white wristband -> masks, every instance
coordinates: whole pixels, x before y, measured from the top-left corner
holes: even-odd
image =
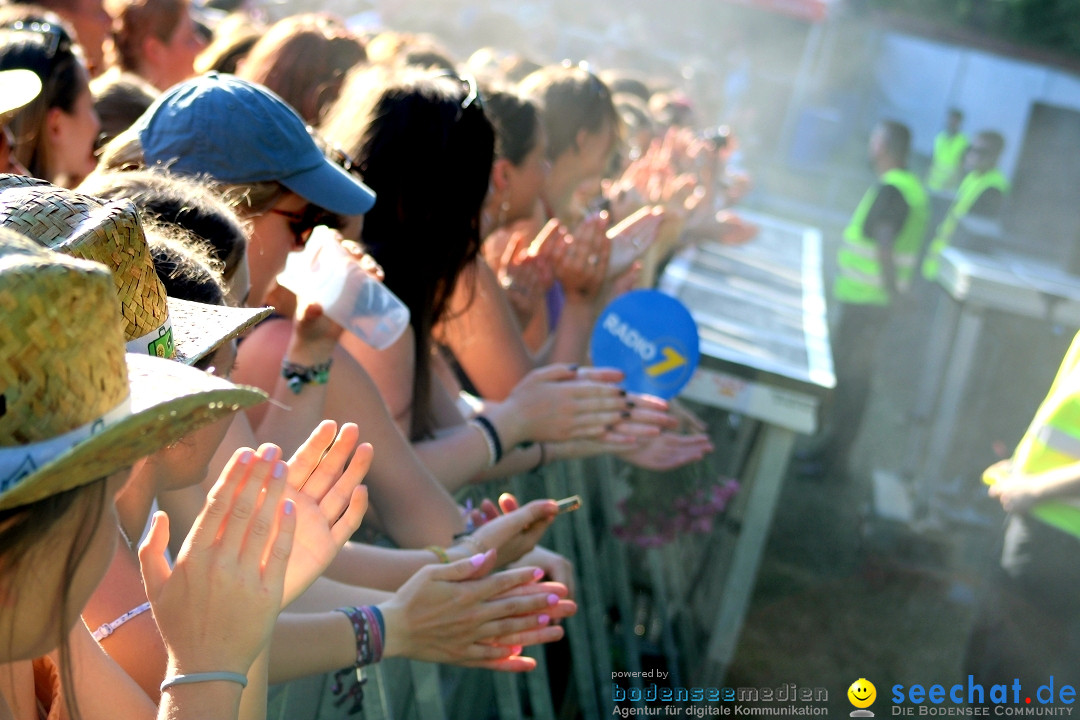
[[[151,608],[150,602],[146,602],[127,612],[110,622],[100,625],[92,634],[95,641],[100,641],[114,633],[118,628],[130,620],[145,612]]]
[[[243,689],[248,685],[248,679],[244,674],[225,671],[217,671],[215,672],[207,672],[176,675],[165,679],[160,686],[160,691],[163,692],[168,688],[178,685],[214,681],[226,681],[238,683]]]

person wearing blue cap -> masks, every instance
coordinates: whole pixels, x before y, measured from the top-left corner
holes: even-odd
[[[270,90],[230,75],[211,73],[177,85],[161,96],[133,126],[103,149],[101,167],[163,166],[175,173],[206,177],[238,199],[240,212],[252,220],[254,226],[249,265],[251,276],[251,301],[260,302],[283,267],[289,251],[301,249],[315,226],[339,224],[341,216],[362,215],[374,205],[375,194],[357,178],[324,155],[298,114]]]

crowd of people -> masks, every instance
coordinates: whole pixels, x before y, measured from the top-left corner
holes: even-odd
[[[522,647],[561,640],[560,620],[574,613],[572,566],[538,543],[557,515],[552,499],[522,504],[509,493],[464,510],[453,495],[468,485],[529,472],[560,460],[610,454],[641,467],[666,470],[699,460],[713,448],[695,417],[676,403],[623,390],[619,370],[589,366],[587,344],[594,320],[611,298],[648,282],[688,235],[742,241],[750,231],[724,211],[747,186],[724,168],[736,142],[727,132],[699,133],[687,98],[634,77],[565,63],[543,65],[490,47],[459,61],[428,38],[390,32],[358,34],[327,13],[291,16],[266,27],[241,11],[212,23],[194,15],[186,0],[50,0],[0,6],[0,356],[0,718],[264,718],[269,688],[312,674],[345,672],[332,687],[344,715],[360,709],[363,691],[352,670],[394,656],[519,673],[535,666]],[[328,317],[323,307],[281,287],[275,279],[315,233],[332,235],[354,263],[393,292],[409,310],[409,325],[391,346],[378,351]]]

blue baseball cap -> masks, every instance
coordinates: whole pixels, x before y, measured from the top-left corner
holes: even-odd
[[[275,181],[315,205],[340,215],[358,215],[369,211],[375,200],[374,192],[348,172],[324,156],[297,113],[268,88],[225,74],[211,73],[178,84],[160,96],[135,123],[146,165],[160,164],[179,174],[206,175],[223,185]]]

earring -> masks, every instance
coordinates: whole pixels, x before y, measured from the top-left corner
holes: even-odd
[[[499,213],[496,227],[502,228],[505,223],[508,212],[510,208],[510,204],[508,200],[504,199],[500,204],[499,209]]]

